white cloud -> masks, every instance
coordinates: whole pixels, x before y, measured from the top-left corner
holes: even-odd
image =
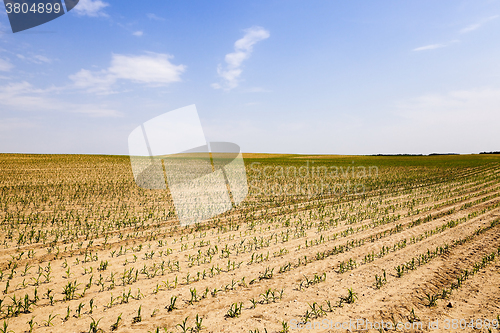
[[[413,51],[420,51],[431,50],[435,49],[442,48],[449,46],[452,44],[460,42],[459,40],[453,40],[449,42],[444,44],[432,44],[420,47],[413,49]]]
[[[174,57],[167,54],[148,53],[147,55],[137,56],[130,56],[114,54],[109,68],[98,72],[94,72],[83,69],[69,77],[73,80],[76,87],[86,89],[90,92],[105,93],[110,93],[113,85],[119,80],[127,80],[138,83],[156,85],[165,85],[174,82],[181,81],[180,75],[185,71],[186,65],[174,65],[168,60]]]
[[[11,71],[9,70],[13,68],[13,66],[9,60],[8,59],[4,59],[0,58],[0,71]]]
[[[112,66],[107,70],[118,79],[126,79],[142,83],[149,83],[164,84],[181,81],[180,74],[184,71],[186,66],[182,65],[174,65],[168,60],[174,57],[167,54],[162,54],[150,53],[149,55],[137,56],[113,55]]]
[[[499,17],[500,17],[499,15],[495,15],[490,17],[489,17],[478,22],[470,25],[460,30],[460,33],[465,33],[473,31],[478,29],[482,26],[488,22],[496,19]]]
[[[51,61],[50,59],[44,56],[40,55],[34,55],[34,59],[40,63],[50,63]]]
[[[252,28],[245,30],[245,36],[235,42],[234,47],[235,52],[227,54],[225,57],[226,66],[224,69],[220,64],[217,70],[218,74],[223,80],[223,84],[215,83],[211,85],[214,89],[219,89],[230,90],[238,86],[240,77],[242,72],[241,68],[243,61],[249,58],[253,50],[253,46],[260,41],[269,38],[269,32],[261,27],[252,27]]]
[[[58,88],[40,89],[34,88],[29,82],[21,82],[17,83],[12,83],[0,87],[0,104],[7,107],[10,107],[16,110],[33,111],[48,111],[69,112],[85,114],[94,117],[114,117],[121,116],[121,113],[104,105],[70,103],[54,98],[55,93],[59,90]]]
[[[30,62],[38,64],[47,63],[51,63],[52,61],[52,60],[44,56],[40,55],[33,55],[25,56],[21,54],[17,54],[16,56],[20,59]]]
[[[419,51],[430,50],[439,48],[446,47],[446,44],[430,44],[432,45],[428,45],[420,47],[413,49],[413,51]]]
[[[156,15],[152,13],[148,13],[147,16],[149,19],[159,21],[165,21],[165,19]]]
[[[445,94],[428,94],[402,102],[397,103],[398,114],[404,117],[415,121],[427,123],[441,123],[444,125],[458,122],[463,125],[496,121],[500,122],[500,114],[498,111],[500,104],[500,89],[484,88],[479,89],[451,91]]]
[[[110,5],[109,4],[100,0],[80,0],[78,4],[74,9],[74,10],[78,15],[83,16],[97,17],[100,16],[107,16],[107,14],[102,10],[106,7]]]
[[[478,23],[474,24],[472,24],[463,29],[460,30],[461,33],[464,33],[476,30],[482,25]]]
[[[465,33],[473,31],[478,29],[482,26],[488,22],[496,19],[500,16],[499,15],[495,15],[482,20],[480,22],[473,24],[470,25],[461,30],[460,29],[460,33]],[[423,51],[436,49],[443,48],[449,46],[454,43],[461,42],[458,40],[453,40],[447,43],[443,43],[433,44],[427,45],[413,49],[413,51]]]
[[[144,36],[143,35],[143,31],[136,31],[131,34],[138,37]]]
[[[500,121],[500,114],[498,110],[500,103],[500,88],[475,88],[477,89],[459,90],[452,91],[445,93],[431,93],[396,103],[394,113],[395,117],[391,117],[385,129],[377,129],[385,138],[385,142],[379,142],[380,147],[384,147],[389,151],[430,153],[435,152],[450,152],[467,153],[494,150],[498,150],[498,144],[500,140],[500,133],[497,128]],[[376,133],[373,133],[375,139],[380,141]]]
[[[103,93],[110,93],[111,86],[116,82],[116,78],[115,78],[110,75],[105,71],[97,72],[92,72],[88,70],[82,69],[75,74],[68,76],[73,81],[76,88],[86,89],[90,92]]]

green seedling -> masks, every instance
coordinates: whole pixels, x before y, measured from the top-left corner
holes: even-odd
[[[141,312],[141,310],[142,306],[140,306],[137,313],[137,316],[133,317],[132,323],[137,323],[142,321]]]
[[[232,318],[239,317],[240,314],[241,316],[242,306],[242,302],[238,303],[233,303],[228,311],[227,310],[226,317]]]
[[[174,310],[175,309],[177,309],[175,305],[177,298],[177,296],[171,296],[170,303],[170,304],[166,306],[167,311],[170,312]]]
[[[111,330],[114,331],[118,329],[119,324],[121,320],[122,313],[121,312],[116,321],[116,322],[111,325]]]

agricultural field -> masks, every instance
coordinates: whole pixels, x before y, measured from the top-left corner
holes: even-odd
[[[500,313],[500,155],[398,156],[317,156],[248,154],[244,155],[249,189],[248,197],[237,207],[204,223],[180,227],[169,191],[141,189],[135,184],[128,156],[0,154],[0,332],[253,332],[347,332],[347,327],[318,327],[318,323],[346,323],[360,319],[374,323],[424,323],[398,331],[456,331],[457,327],[467,325],[462,332],[496,332]],[[440,330],[428,329],[428,323],[437,320]],[[444,330],[445,320],[455,330]],[[367,332],[385,331],[375,326]]]

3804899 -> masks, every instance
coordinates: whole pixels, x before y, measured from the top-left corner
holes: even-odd
[[[21,3],[13,3],[8,2],[4,5],[6,6],[7,15],[12,13],[17,14],[21,13],[25,14],[30,13],[37,14],[35,13],[41,14],[46,13],[50,14],[51,13],[59,13],[62,9],[60,3],[51,4],[53,3],[35,3],[31,4],[25,3],[19,4]]]
[[[499,329],[499,323],[497,319],[490,320],[486,319],[473,319],[469,320],[463,319],[445,319],[443,322],[443,328],[447,330],[450,329],[455,329],[453,330],[460,329],[464,330],[467,329],[485,329],[492,328]]]

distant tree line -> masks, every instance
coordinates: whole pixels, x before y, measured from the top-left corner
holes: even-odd
[[[374,155],[369,155],[372,156],[425,156],[422,154],[376,154]]]
[[[458,153],[432,153],[428,155],[422,154],[380,154],[368,155],[371,156],[432,156],[451,155],[461,155]],[[490,152],[480,152],[480,154],[500,154],[500,151],[492,151]]]
[[[448,155],[460,155],[457,153],[432,153],[427,156],[433,156]]]

